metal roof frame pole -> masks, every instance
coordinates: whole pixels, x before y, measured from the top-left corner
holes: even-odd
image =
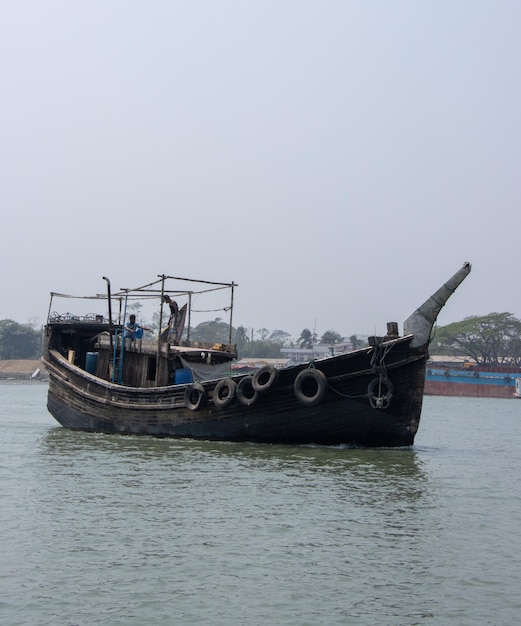
[[[161,337],[162,327],[163,311],[164,291],[166,275],[165,277],[164,273],[161,277],[161,291],[160,302],[159,323],[157,343],[156,360],[155,383],[155,387],[159,386],[159,368],[161,352]],[[169,345],[168,340],[166,341],[167,347],[167,359],[168,357]]]
[[[233,315],[234,293],[234,288],[235,284],[232,280],[231,289],[231,297],[230,308],[229,329],[229,339],[228,343],[231,344],[232,342],[232,327]]]

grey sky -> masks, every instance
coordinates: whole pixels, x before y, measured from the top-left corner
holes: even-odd
[[[521,3],[516,0],[350,1],[286,0],[138,1],[0,0],[0,154],[2,225],[0,232],[1,290],[0,318],[45,320],[49,292],[95,293],[104,291],[103,274],[110,277],[114,288],[144,284],[160,273],[237,282],[235,323],[255,328],[282,329],[297,335],[304,327],[344,334],[383,332],[387,321],[402,321],[468,259],[474,271],[439,316],[440,325],[471,315],[506,310],[521,318],[517,281],[519,271],[520,113]]]

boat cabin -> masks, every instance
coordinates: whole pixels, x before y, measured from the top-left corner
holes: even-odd
[[[192,317],[192,301],[194,294],[205,293],[208,289],[200,291],[168,291],[165,284],[168,277],[160,276],[160,287],[156,283],[131,290],[124,290],[115,294],[110,294],[110,282],[107,295],[95,296],[108,308],[108,312],[82,315],[50,313],[46,325],[45,351],[57,353],[69,363],[93,376],[118,384],[137,388],[160,387],[218,378],[230,372],[231,362],[237,357],[235,345],[231,343],[231,307],[225,307],[225,311],[230,311],[230,320],[227,341],[209,343],[190,340],[190,321]],[[137,295],[142,298],[155,299],[160,305],[159,320],[160,331],[155,333],[143,325],[140,333],[130,333],[125,323],[128,301]],[[170,295],[187,296],[188,302],[181,309],[173,308]],[[119,304],[118,321],[112,319],[112,303]],[[162,316],[164,304],[170,304],[170,318]],[[236,284],[209,283],[233,289]],[[62,294],[51,295],[51,306],[54,299]],[[174,279],[185,281],[190,279]]]

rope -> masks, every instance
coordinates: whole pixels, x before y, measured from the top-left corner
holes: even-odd
[[[353,399],[362,398],[366,398],[368,397],[368,393],[366,393],[358,395],[351,395],[343,393],[335,389],[328,383],[328,385],[329,389],[338,395],[342,397]]]
[[[376,373],[382,378],[387,378],[387,368],[385,363],[385,359],[388,354],[391,350],[393,346],[382,346],[381,344],[377,344],[374,349],[373,355],[371,359],[371,366],[375,373]]]

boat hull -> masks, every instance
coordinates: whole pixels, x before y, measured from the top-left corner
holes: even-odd
[[[121,290],[118,295],[120,305],[131,297],[159,298],[160,302],[170,301],[169,292],[189,297],[226,288],[231,290],[228,343],[205,344],[167,332],[175,321],[176,312],[172,308],[168,324],[152,345],[132,334],[132,329],[112,320],[110,282],[107,277],[108,320],[101,314],[78,315],[51,313],[47,322],[44,362],[49,375],[48,409],[58,422],[70,429],[119,434],[272,443],[375,446],[412,446],[419,425],[423,399],[428,348],[433,325],[441,309],[472,269],[468,261],[404,322],[404,335],[400,337],[397,322],[388,322],[386,336],[368,338],[369,345],[361,349],[281,369],[261,368],[254,376],[235,374],[222,378],[237,353],[232,337],[232,314],[235,283],[218,283],[161,275],[158,280],[137,288]],[[203,284],[200,291],[166,288],[166,280]],[[54,296],[68,298],[73,296],[51,293],[51,306]]]
[[[273,387],[254,394],[254,398],[245,405],[236,397],[224,408],[213,403],[213,393],[218,380],[203,382],[206,403],[198,409],[186,403],[187,385],[136,389],[108,382],[72,365],[57,353],[50,353],[45,360],[49,375],[48,409],[58,422],[67,428],[96,432],[216,440],[300,444],[382,446],[409,446],[413,444],[420,418],[425,374],[426,353],[424,349],[410,350],[410,337],[387,342],[382,345],[279,371],[277,382]],[[328,384],[321,401],[314,405],[302,404],[295,389],[297,375],[310,368],[320,371]],[[370,391],[381,378],[383,369],[392,386],[392,397],[380,407],[376,407]],[[375,365],[376,350],[386,357]],[[235,376],[231,378],[237,385],[244,376]]]

